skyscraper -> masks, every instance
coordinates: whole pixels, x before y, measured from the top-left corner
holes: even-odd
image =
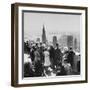
[[[46,44],[46,34],[44,25],[43,24],[42,35],[42,42]]]
[[[68,47],[72,47],[73,49],[73,36],[72,35],[68,35],[67,38],[67,45]]]
[[[36,41],[40,43],[40,38],[37,38]]]
[[[53,36],[53,45],[55,48],[57,41],[57,37],[55,36]]]
[[[74,49],[77,50],[77,39],[75,37],[74,42]]]
[[[67,35],[63,35],[59,38],[58,42],[61,47],[67,47]]]

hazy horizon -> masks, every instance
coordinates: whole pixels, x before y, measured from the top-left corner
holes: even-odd
[[[47,39],[49,39],[51,41],[53,35],[56,35],[59,39],[61,35],[65,34],[69,34],[73,35],[77,37],[80,37],[80,30],[81,26],[80,21],[80,15],[64,14],[59,14],[43,13],[38,13],[34,12],[36,13],[28,12],[24,12],[24,39],[35,39],[39,37],[40,38],[41,38],[43,26],[44,25],[46,33]]]

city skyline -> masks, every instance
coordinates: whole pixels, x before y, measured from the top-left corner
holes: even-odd
[[[47,39],[49,39],[49,41],[52,41],[52,37],[56,35],[58,39],[64,34],[65,36],[65,34],[68,35],[72,35],[77,37],[80,38],[80,27],[81,29],[80,20],[80,16],[78,15],[72,15],[60,14],[40,13],[29,13],[25,12],[24,15],[24,39],[29,39],[27,40],[31,39],[36,40],[34,39],[39,38],[41,39],[43,25],[44,25],[46,32]]]
[[[40,43],[38,44],[43,43],[47,45],[53,45],[53,46],[55,49],[57,42],[61,48],[66,47],[70,48],[71,46],[74,50],[78,51],[76,50],[80,51],[80,40],[79,40],[75,37],[72,35],[67,35],[63,34],[60,38],[59,36],[59,39],[56,38],[58,37],[54,35],[52,38],[52,39],[51,43],[48,39],[47,41],[46,31],[44,25],[43,26],[42,31],[41,40],[38,36],[38,39],[37,37],[35,41],[33,40],[30,41],[29,39],[28,42],[29,40],[29,45],[32,45],[30,43],[34,42],[32,43]]]

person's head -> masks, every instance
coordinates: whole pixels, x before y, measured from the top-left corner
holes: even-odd
[[[40,46],[42,46],[42,43],[40,41]]]
[[[68,51],[68,47],[64,47],[64,52]]]
[[[36,51],[37,50],[36,46],[33,46],[33,50]]]
[[[31,43],[31,48],[33,45],[33,43]]]
[[[73,48],[71,47],[69,47],[69,51],[73,51]]]
[[[53,49],[53,47],[54,46],[50,45],[50,49]]]
[[[36,46],[38,46],[38,43],[36,43]]]
[[[39,47],[38,43],[36,43],[35,46],[36,49],[40,48]]]
[[[44,49],[44,51],[47,51],[48,50],[46,46]]]
[[[59,44],[57,42],[56,44],[56,48],[59,48]]]

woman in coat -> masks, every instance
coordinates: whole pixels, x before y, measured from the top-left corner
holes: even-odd
[[[51,65],[50,58],[49,50],[48,52],[47,47],[44,52],[44,73],[47,74],[48,74],[48,69]]]

